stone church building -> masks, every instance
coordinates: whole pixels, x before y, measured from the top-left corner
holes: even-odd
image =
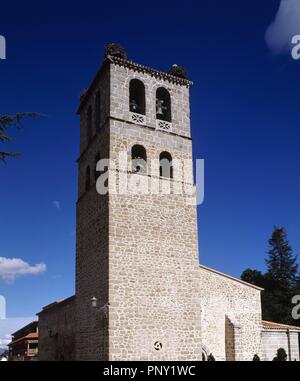
[[[179,163],[192,161],[192,142],[190,124],[189,89],[192,84],[187,78],[185,70],[174,64],[167,74],[128,60],[125,50],[117,45],[111,44],[106,48],[104,61],[91,84],[81,97],[78,112],[80,119],[80,155],[78,161],[78,188],[76,242],[76,295],[46,306],[39,313],[39,360],[206,360],[211,353],[217,360],[229,361],[252,360],[256,353],[263,360],[271,360],[279,347],[285,348],[290,360],[299,359],[298,328],[262,321],[261,312],[261,295],[262,289],[199,264],[196,203],[194,193],[177,191],[181,189],[194,190],[193,176],[182,176]],[[150,192],[136,192],[136,187],[146,188],[150,185]],[[124,179],[133,186],[123,191]],[[100,159],[110,159],[109,163],[101,167]],[[110,191],[101,192],[106,187]]]

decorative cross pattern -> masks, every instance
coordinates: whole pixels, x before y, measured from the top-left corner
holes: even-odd
[[[172,124],[169,122],[168,122],[161,120],[157,120],[156,127],[161,130],[168,131],[170,132],[172,129]]]
[[[130,113],[131,115],[131,119],[134,123],[144,125],[145,123],[145,116],[137,113]]]

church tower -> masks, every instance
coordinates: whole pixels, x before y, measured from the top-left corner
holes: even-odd
[[[190,132],[189,89],[191,82],[187,80],[185,70],[175,65],[166,73],[129,61],[122,47],[112,44],[107,47],[103,64],[86,92],[82,95],[78,112],[80,116],[80,156],[78,160],[77,238],[76,247],[76,359],[81,360],[201,360],[201,349],[198,245],[196,207],[193,195],[189,195],[183,190],[193,188],[192,175],[186,176],[183,163],[192,163],[192,142]],[[100,159],[110,159],[108,166],[96,166]],[[108,183],[109,193],[101,192]]]

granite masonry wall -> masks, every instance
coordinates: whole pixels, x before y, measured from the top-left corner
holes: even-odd
[[[96,167],[97,161],[109,157],[109,144],[110,134],[109,127],[110,81],[109,66],[104,65],[91,87],[92,91],[86,96],[84,104],[80,107],[80,156],[78,160],[78,199],[76,209],[76,316],[77,322],[76,345],[76,360],[108,360],[108,316],[103,312],[103,308],[108,302],[108,225],[108,195],[99,195],[96,190],[96,182],[98,174]],[[96,125],[95,109],[96,95],[100,90],[101,110],[99,125]],[[92,137],[88,141],[87,132],[87,113],[90,107],[92,108]],[[97,306],[92,308],[91,298],[97,298]],[[90,178],[89,185],[87,185],[87,167],[90,171]]]
[[[201,287],[199,298],[201,302],[201,311],[202,315],[201,320],[202,338],[203,346],[204,344],[218,361],[251,361],[256,353],[261,357],[261,290],[208,268],[201,266],[199,270]]]
[[[197,223],[193,176],[191,168],[182,178],[183,161],[192,163],[192,145],[190,128],[189,83],[179,83],[139,66],[120,64],[106,60],[83,98],[78,111],[80,115],[80,153],[78,161],[78,188],[76,240],[76,296],[47,307],[39,314],[40,346],[40,360],[80,360],[202,360],[202,350],[206,356],[212,353],[216,360],[252,360],[254,354],[268,358],[272,357],[274,348],[272,332],[263,332],[264,353],[262,349],[261,303],[260,296],[261,289],[199,265]],[[129,110],[129,81],[134,78],[142,81],[145,87],[146,115],[134,115]],[[156,90],[162,86],[170,92],[172,120],[163,131],[156,117]],[[131,150],[135,144],[144,146],[147,156],[146,173],[132,173]],[[102,180],[96,170],[97,160],[106,158],[111,159],[108,172],[109,194],[100,195],[95,188]],[[159,176],[159,155],[165,151],[172,155],[173,163],[173,179]],[[100,115],[96,98],[100,92]],[[96,298],[97,306],[92,306],[91,298]],[[295,337],[291,333],[291,341],[295,347]],[[90,118],[91,134],[87,133]]]
[[[75,318],[76,314],[75,307],[75,296],[73,296],[60,302],[56,302],[46,307],[38,314],[39,318],[38,328],[39,336],[39,348],[38,359],[41,361],[68,361],[75,360],[75,346],[76,326],[76,322]]]
[[[118,360],[160,359],[201,359],[200,312],[197,288],[199,288],[198,275],[198,254],[196,208],[187,202],[194,203],[194,195],[188,194],[156,195],[116,194],[111,189],[114,179],[118,182],[121,169],[118,163],[109,170],[110,194],[102,196],[96,193],[94,171],[96,157],[118,159],[120,152],[127,154],[128,165],[123,172],[143,183],[149,179],[151,158],[158,161],[160,152],[168,151],[174,159],[192,159],[189,117],[189,92],[187,87],[161,80],[144,72],[140,73],[122,66],[106,63],[96,77],[80,107],[81,123],[77,215],[76,303],[77,323],[76,358],[82,360],[105,359]],[[138,78],[143,81],[146,91],[146,122],[142,125],[134,124],[129,109],[129,83],[132,78]],[[171,93],[172,113],[172,133],[156,130],[156,88],[163,86]],[[148,174],[143,175],[131,174],[131,149],[134,144],[141,144],[146,148],[148,163]],[[93,137],[88,142],[87,131],[88,110],[95,104],[96,94],[100,88],[102,111],[100,128],[93,129]],[[174,169],[174,180],[159,179],[159,167],[154,175],[159,188],[163,184],[183,188],[183,179],[178,176],[181,170],[179,163],[178,171]],[[91,167],[91,188],[86,188],[87,167]],[[190,193],[193,189],[192,172],[185,186]],[[91,305],[91,297],[97,297],[97,307],[93,309]],[[95,124],[94,111],[91,124]]]
[[[184,194],[143,194],[142,189],[146,189],[154,179],[159,191],[169,186],[172,188],[183,181],[177,178],[178,173],[174,167],[174,180],[159,178],[159,170],[153,172],[152,160],[158,160],[161,152],[166,151],[170,153],[173,159],[191,159],[192,155],[189,120],[188,88],[159,80],[147,74],[138,74],[125,68],[111,65],[111,91],[110,158],[117,159],[120,152],[124,152],[130,163],[131,148],[136,144],[143,145],[147,154],[147,174],[132,174],[130,167],[113,169],[109,176],[119,175],[123,170],[127,173],[129,184],[139,184],[135,190],[140,189],[141,193],[135,192],[133,188],[123,195],[110,193],[109,198],[109,360],[201,360],[200,302],[197,296],[199,294],[198,245],[196,207],[188,204],[187,199],[195,199]],[[137,125],[130,122],[128,89],[130,78],[139,78],[144,82],[146,90],[146,110],[147,126]],[[170,91],[172,103],[172,134],[155,129],[155,92],[157,87],[163,85]],[[193,178],[189,186],[193,186]]]

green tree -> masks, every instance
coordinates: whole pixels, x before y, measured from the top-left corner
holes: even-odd
[[[14,115],[0,115],[0,142],[5,143],[11,142],[12,138],[8,135],[9,130],[13,128],[21,128],[22,126],[22,120],[26,117],[35,117],[39,115],[38,113],[32,112],[24,112],[22,113],[18,113]],[[4,161],[6,157],[17,156],[21,154],[17,152],[14,152],[0,151],[0,160]]]
[[[256,354],[255,354],[252,361],[260,361],[260,357]]]
[[[207,359],[207,361],[216,361],[213,355],[211,354],[210,354]]]
[[[298,266],[296,262],[298,257],[293,254],[293,251],[289,243],[285,229],[282,227],[275,227],[271,238],[269,241],[269,247],[268,256],[266,262],[268,269],[266,276],[271,280],[274,284],[283,289],[290,289],[295,287],[297,283],[297,278]]]
[[[262,295],[263,311],[264,319],[271,320],[287,324],[298,324],[292,319],[291,312],[292,307],[291,300],[296,291],[298,276],[297,256],[293,254],[293,251],[288,239],[285,229],[282,227],[275,227],[269,242],[269,249],[266,261],[268,268],[266,275],[266,288]]]
[[[264,274],[263,274],[259,271],[248,268],[249,269],[244,270],[244,271],[241,276],[241,280],[242,280],[248,283],[264,288],[266,284],[266,279]]]
[[[252,284],[262,287],[264,290],[262,293],[262,315],[263,319],[287,324],[300,325],[300,321],[293,320],[291,315],[292,307],[291,300],[293,296],[300,293],[300,283],[298,273],[297,257],[293,253],[292,247],[289,243],[285,229],[281,227],[275,227],[269,240],[269,246],[268,255],[266,259],[267,269],[267,273],[264,274],[259,271],[251,269],[247,269],[241,274],[241,279]]]

